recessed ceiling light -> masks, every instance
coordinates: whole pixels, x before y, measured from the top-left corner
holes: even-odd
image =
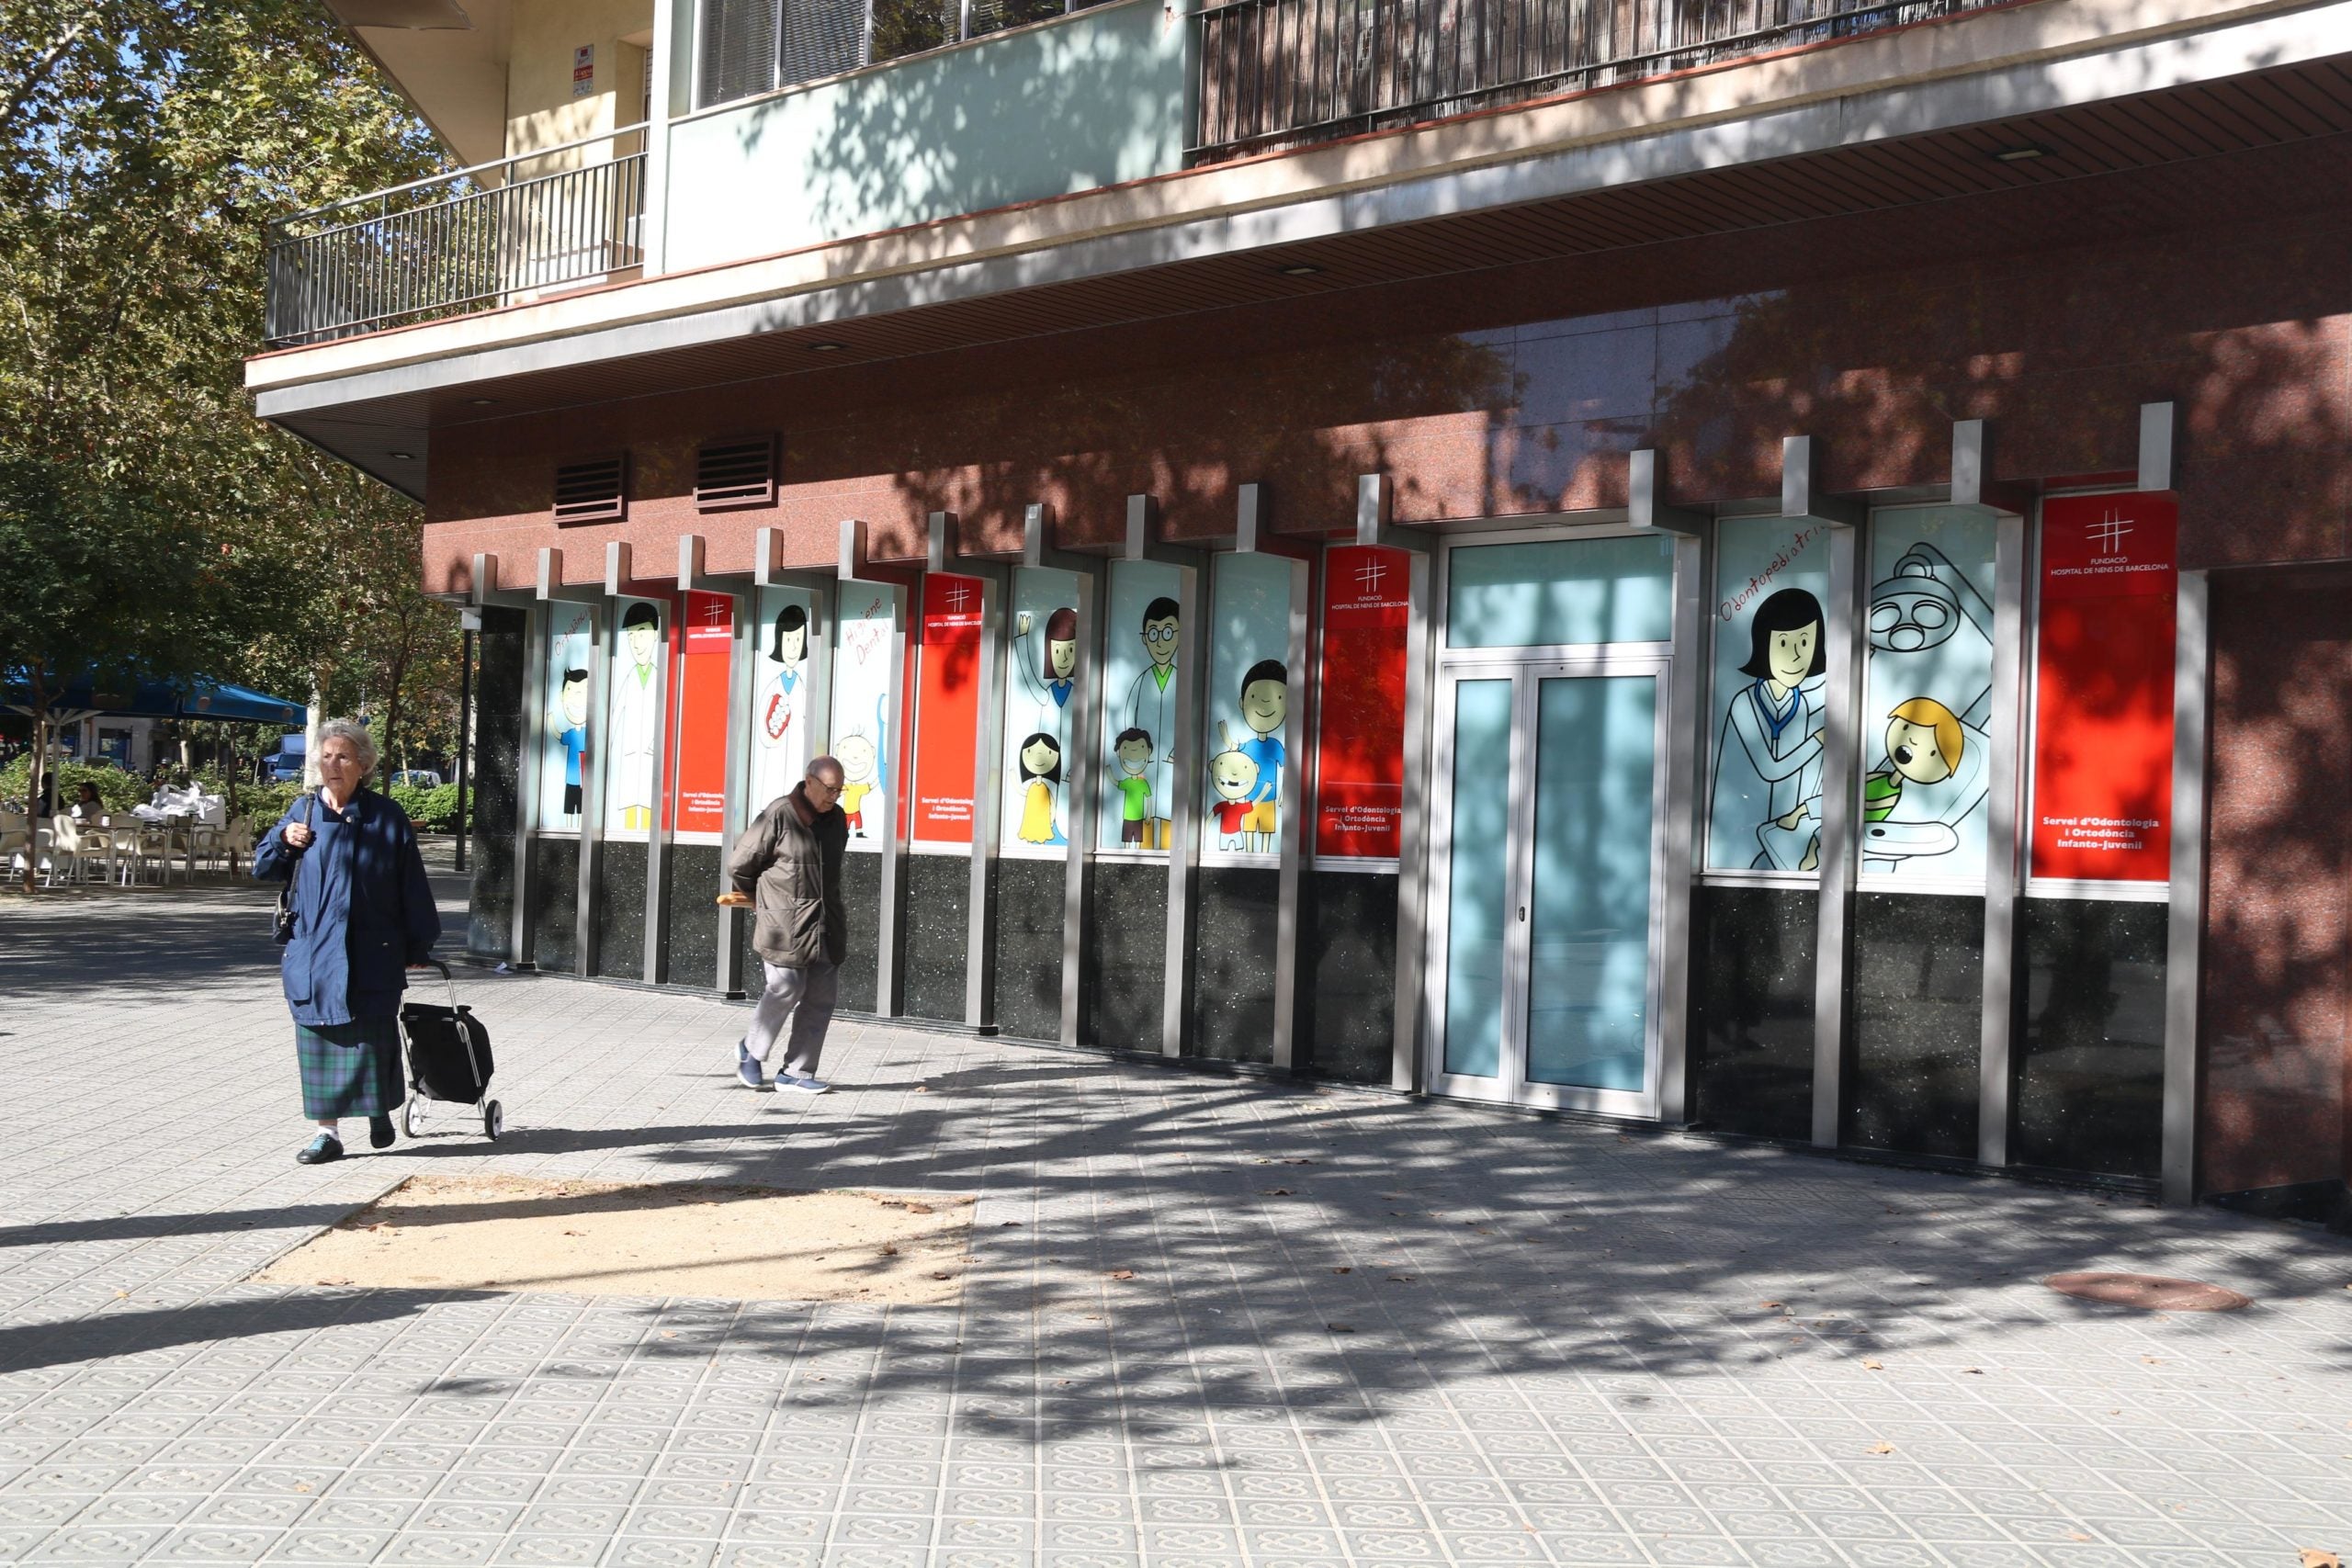
[[[845,345],[838,342],[829,341],[820,341],[808,344],[808,350],[817,353],[831,353],[842,350]]]
[[[492,397],[475,397],[468,400],[469,406],[481,407],[493,406],[501,400]]]
[[[2000,150],[1992,154],[1996,160],[2007,163],[2017,163],[2037,160],[2049,155],[2052,149],[2035,144],[2027,144]]]
[[[1324,270],[1320,265],[1302,262],[1283,265],[1278,270],[1284,276],[1302,277],[1318,275]]]
[[[414,460],[414,454],[404,451],[392,451],[389,455],[392,459],[405,461]]]

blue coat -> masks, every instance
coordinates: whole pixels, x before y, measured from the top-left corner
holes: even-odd
[[[294,932],[282,950],[283,989],[296,1022],[312,1028],[397,1015],[407,964],[426,960],[442,927],[413,826],[400,807],[379,794],[362,788],[338,815],[319,797],[299,798],[256,848],[252,866],[256,879],[279,882],[292,874]],[[288,825],[307,820],[316,836],[307,849],[297,852],[282,841]]]

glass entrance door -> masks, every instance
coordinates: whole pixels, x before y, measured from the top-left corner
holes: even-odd
[[[1465,664],[1447,669],[1441,683],[1437,772],[1430,1018],[1439,1028],[1428,1075],[1432,1091],[1512,1103],[1646,1116],[1657,1114],[1661,794],[1665,660],[1647,657]]]

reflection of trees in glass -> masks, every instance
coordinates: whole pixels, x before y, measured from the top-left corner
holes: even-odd
[[[1064,14],[1062,0],[974,0],[970,15],[970,34],[975,37],[1046,19]]]
[[[962,7],[953,0],[873,0],[869,61],[878,62],[943,46],[957,39]]]

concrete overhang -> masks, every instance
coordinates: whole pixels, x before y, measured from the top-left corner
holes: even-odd
[[[1430,254],[1498,214],[1557,219],[1638,190],[1679,193],[1690,234],[1800,221],[1842,209],[1818,193],[1846,169],[1858,189],[1848,211],[1881,207],[1889,175],[1936,200],[2181,162],[2178,141],[2143,132],[2115,105],[2163,106],[2341,61],[2352,51],[2352,0],[2217,6],[2199,0],[2022,0],[2014,6],[1767,57],[702,269],[251,359],[246,369],[259,412],[412,494],[420,493],[434,426],[811,367],[811,342],[837,344],[824,364],[892,357],[1035,333],[1040,310],[1058,304],[1057,327],[1142,320],[1299,292],[1281,265],[1305,256],[1335,274],[1319,288],[1428,274]],[[2036,141],[2104,114],[2097,133],[2048,157],[2000,162],[2002,141]],[[2257,146],[2351,130],[2305,113],[2248,133]],[[1535,258],[1501,254],[1487,233],[1445,272]],[[1805,200],[1759,172],[1804,166]],[[1418,262],[1379,255],[1399,231],[1410,231]],[[1679,237],[1671,220],[1624,243]]]

